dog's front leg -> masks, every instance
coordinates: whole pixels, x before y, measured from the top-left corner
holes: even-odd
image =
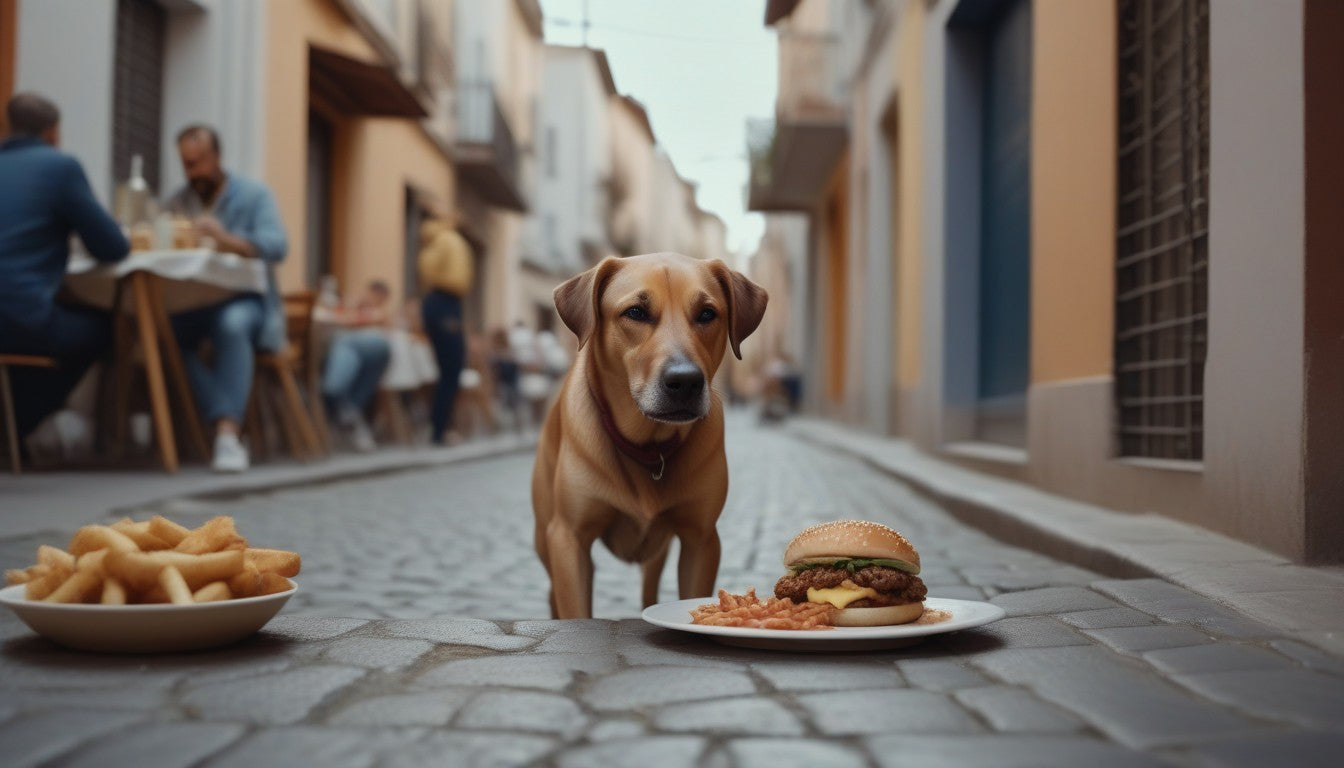
[[[550,559],[549,564],[552,592],[553,617],[559,619],[592,618],[592,589],[593,567],[591,553],[594,538],[581,536],[558,516],[550,521],[546,530],[547,548]]]
[[[707,525],[699,525],[677,531],[680,544],[678,567],[678,587],[681,599],[712,596],[720,560],[720,540],[712,519]]]

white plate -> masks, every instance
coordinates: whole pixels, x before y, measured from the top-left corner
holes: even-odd
[[[930,597],[925,600],[925,610],[944,610],[951,614],[949,619],[934,624],[909,624],[874,627],[837,627],[825,630],[781,630],[692,624],[690,612],[701,605],[716,602],[717,598],[706,597],[682,600],[650,606],[643,611],[642,618],[651,624],[675,630],[707,635],[720,643],[755,648],[795,651],[831,651],[864,650],[898,647],[918,642],[928,636],[981,626],[1002,618],[1006,614],[1001,607],[986,602]]]
[[[117,653],[136,653],[198,650],[231,644],[253,634],[271,619],[297,590],[296,584],[286,591],[264,596],[188,605],[160,604],[126,605],[60,604],[26,600],[23,584],[0,589],[0,601],[36,632],[54,642],[73,649]]]

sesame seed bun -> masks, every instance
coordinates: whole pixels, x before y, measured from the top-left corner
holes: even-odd
[[[786,568],[804,562],[813,562],[845,558],[874,558],[900,560],[912,564],[918,572],[920,561],[916,548],[898,532],[886,526],[868,521],[842,520],[812,526],[799,533],[786,549],[783,560]]]

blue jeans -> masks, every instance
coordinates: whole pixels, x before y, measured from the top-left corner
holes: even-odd
[[[217,305],[174,315],[170,320],[183,352],[185,366],[200,410],[204,418],[211,423],[225,418],[240,424],[244,417],[253,379],[255,349],[265,312],[263,297],[252,293],[235,297]],[[213,367],[206,366],[199,356],[199,346],[206,338],[212,342],[214,357]]]
[[[9,373],[15,409],[16,430],[20,436],[27,436],[48,416],[60,409],[92,363],[112,347],[112,326],[108,313],[82,308],[72,308],[56,305],[42,324],[32,327],[19,324],[0,314],[0,353],[47,356],[55,358],[60,364],[56,369],[12,367]]]
[[[431,415],[431,440],[436,443],[442,443],[446,431],[452,427],[452,415],[460,379],[460,375],[465,363],[466,347],[461,298],[436,289],[430,292],[422,302],[423,326],[434,350],[439,370],[439,379],[436,385]]]
[[[363,410],[371,400],[390,360],[390,344],[384,335],[375,330],[352,330],[337,332],[331,341],[323,367],[322,392],[337,414],[350,409]]]

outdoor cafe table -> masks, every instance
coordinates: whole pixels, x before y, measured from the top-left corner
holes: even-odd
[[[100,264],[84,254],[71,256],[64,286],[73,299],[97,307],[132,314],[143,353],[155,433],[164,470],[175,473],[179,463],[164,372],[166,366],[189,439],[202,458],[209,458],[207,445],[168,314],[214,305],[238,293],[265,291],[266,275],[264,264],[257,260],[206,249],[136,251],[115,264]],[[119,347],[116,359],[119,394],[123,388],[129,356]],[[119,332],[118,344],[124,343]]]

